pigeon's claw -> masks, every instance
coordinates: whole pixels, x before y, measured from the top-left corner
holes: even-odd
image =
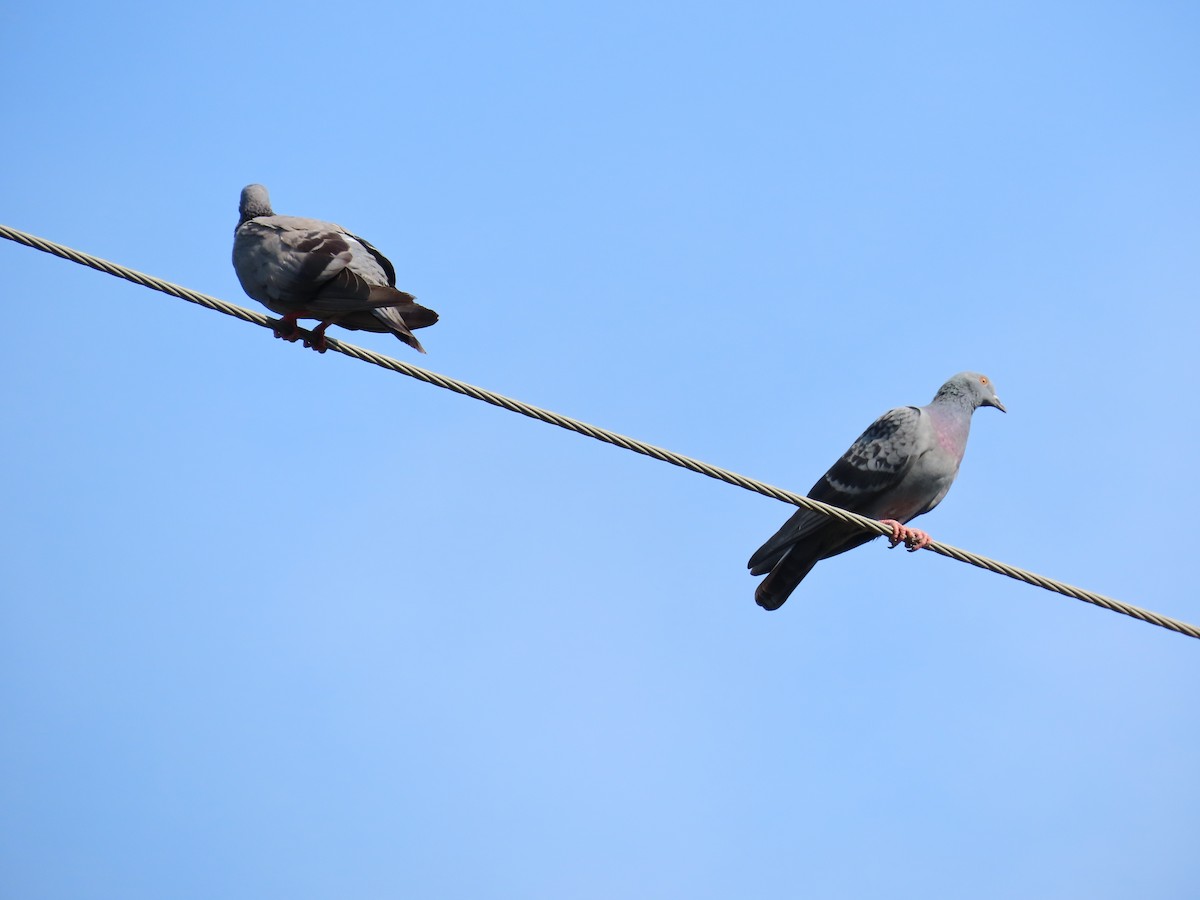
[[[895,520],[885,518],[881,523],[891,528],[892,533],[889,539],[889,550],[903,543],[910,552],[925,548],[932,540],[931,536],[922,530],[908,527]]]
[[[905,528],[902,524],[895,520],[889,519],[880,520],[881,524],[889,526],[892,530],[892,534],[889,538],[889,549],[892,549],[902,542]]]
[[[304,338],[304,346],[315,350],[319,353],[325,353],[328,347],[325,331],[331,322],[327,321],[323,321],[317,327],[312,330],[312,336]]]
[[[919,529],[907,528],[908,535],[904,541],[909,552],[914,552],[927,546],[932,540],[931,536],[926,532]]]
[[[291,312],[284,315],[280,320],[273,328],[274,337],[290,342],[294,342],[301,337],[299,328],[297,322],[300,314],[297,312]]]

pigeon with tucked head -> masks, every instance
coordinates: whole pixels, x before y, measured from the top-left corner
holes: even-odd
[[[233,250],[233,266],[246,293],[283,318],[275,330],[275,336],[291,341],[299,339],[298,318],[320,319],[313,338],[304,343],[324,353],[326,346],[325,330],[331,323],[350,329],[392,334],[421,353],[426,352],[411,330],[437,323],[438,314],[416,303],[414,296],[396,288],[396,273],[392,263],[368,242],[337,225],[313,219],[274,214],[266,187],[254,183],[242,189]]]

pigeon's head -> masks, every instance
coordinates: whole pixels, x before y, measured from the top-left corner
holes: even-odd
[[[963,372],[954,376],[939,389],[935,401],[943,399],[961,398],[970,404],[973,410],[983,406],[990,406],[1006,413],[1006,409],[997,396],[993,382],[988,376],[973,372]]]
[[[249,184],[241,192],[239,206],[240,219],[239,224],[261,216],[270,216],[274,214],[270,204],[269,194],[266,188],[260,184]]]

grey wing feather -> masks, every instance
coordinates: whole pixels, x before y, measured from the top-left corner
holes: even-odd
[[[917,426],[922,413],[919,408],[909,406],[893,409],[876,420],[854,443],[814,487],[809,496],[852,511],[859,511],[874,499],[899,483],[914,461],[919,433]]]
[[[356,235],[348,233],[350,237],[359,242],[373,257],[385,274],[388,286],[396,287],[396,273],[393,264],[379,251],[370,243],[366,240]]]
[[[800,541],[815,532],[828,521],[828,517],[809,510],[799,509],[784,524],[780,529],[753,554],[747,564],[752,575],[761,575],[771,571],[788,552]]]

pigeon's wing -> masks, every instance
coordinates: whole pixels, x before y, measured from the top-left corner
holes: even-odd
[[[368,310],[382,329],[367,325],[361,316],[355,317],[357,325],[346,322],[339,323],[352,328],[357,327],[369,330],[391,330],[407,343],[424,352],[415,338],[410,341],[409,329],[427,327],[436,323],[439,317],[436,312],[416,303],[414,295],[395,288],[396,274],[393,264],[367,241],[343,230],[342,234],[351,255],[348,265],[324,286],[319,293],[319,299],[335,312],[340,310],[349,312]]]
[[[864,432],[808,493],[808,497],[849,511],[869,514],[888,493],[899,486],[919,453],[919,423],[922,411],[915,407],[900,407],[885,413]],[[829,529],[839,523],[829,517],[816,512],[800,509],[750,558],[748,565],[754,575],[768,573],[782,558],[799,545],[809,542],[819,542],[822,546],[813,549],[823,558],[850,547],[840,545],[851,532],[845,527]],[[872,537],[859,529],[852,529],[865,541]]]
[[[355,248],[354,256],[348,270],[364,275],[372,284],[369,297],[373,305],[372,316],[385,328],[402,341],[423,353],[426,352],[410,330],[430,326],[436,323],[439,317],[435,311],[416,303],[413,295],[395,288],[396,275],[394,267],[388,259],[366,240],[351,234],[346,235],[359,246]],[[375,331],[359,319],[359,326]],[[386,286],[381,283],[381,279],[387,282]]]
[[[856,512],[872,509],[880,498],[899,485],[915,460],[923,450],[919,425],[923,412],[920,408],[907,406],[893,409],[876,420],[816,484],[808,496]]]
[[[812,538],[822,527],[832,522],[828,517],[816,512],[799,508],[783,525],[780,529],[753,554],[747,564],[752,575],[762,575],[772,570],[789,551],[807,538]]]
[[[359,236],[347,233],[349,237],[358,242],[373,258],[376,263],[383,272],[386,278],[388,286],[395,287],[396,283],[396,273],[393,265],[380,251],[367,241]]]

